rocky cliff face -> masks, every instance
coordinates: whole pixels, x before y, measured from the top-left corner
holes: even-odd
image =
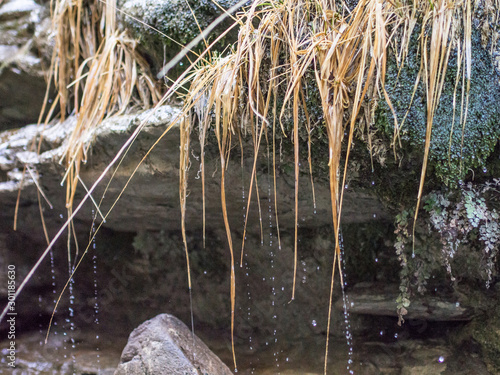
[[[37,121],[41,108],[46,88],[46,82],[45,77],[48,72],[47,56],[50,60],[50,54],[47,50],[47,46],[50,42],[47,33],[49,24],[48,9],[32,0],[23,0],[21,1],[4,1],[0,9],[0,123],[1,129],[17,128]]]
[[[80,257],[87,245],[93,218],[103,227],[77,273],[71,297],[63,296],[52,335],[94,330],[96,294],[102,335],[127,335],[135,326],[159,313],[169,312],[189,323],[193,310],[195,323],[207,340],[216,331],[227,339],[230,325],[229,276],[230,263],[221,210],[220,187],[220,161],[215,143],[206,145],[206,242],[203,246],[202,194],[199,148],[194,134],[190,162],[186,219],[193,285],[191,306],[182,240],[178,189],[179,171],[179,130],[175,127],[166,134],[141,164],[122,195],[122,189],[148,150],[181,111],[174,103],[152,110],[128,114],[105,120],[90,138],[91,153],[79,176],[88,190],[138,126],[145,126],[123,160],[112,167],[91,196],[101,204],[99,213],[89,198],[74,221]],[[417,101],[408,118],[408,130],[399,161],[394,162],[388,152],[384,159],[376,158],[373,171],[364,137],[355,140],[343,205],[344,275],[349,300],[345,300],[339,287],[334,290],[333,337],[354,342],[354,358],[360,371],[407,373],[423,373],[427,365],[432,373],[469,373],[470,365],[487,374],[482,356],[494,372],[498,347],[494,329],[485,331],[485,320],[498,326],[496,268],[489,291],[479,277],[468,277],[464,271],[476,268],[482,253],[472,239],[465,247],[476,258],[458,254],[452,265],[460,282],[452,283],[442,264],[442,237],[432,230],[431,213],[421,218],[417,257],[413,275],[427,290],[427,295],[413,295],[406,326],[396,327],[396,299],[399,293],[400,263],[395,252],[394,216],[407,208],[416,196],[422,156],[421,137],[425,114]],[[244,139],[242,159],[236,147],[226,176],[228,212],[237,258],[237,289],[236,336],[241,355],[254,366],[269,347],[285,368],[288,357],[278,349],[286,342],[301,343],[324,338],[333,257],[329,184],[324,159],[319,153],[326,146],[321,138],[313,146],[315,207],[306,159],[302,160],[299,190],[299,227],[298,286],[296,300],[289,305],[293,272],[294,192],[293,158],[287,137],[281,140],[277,154],[277,196],[273,192],[272,160],[263,144],[257,170],[259,200],[255,189],[248,220],[247,241],[241,263],[240,254],[250,175],[253,163],[251,139]],[[46,2],[0,1],[0,117],[0,180],[1,264],[15,264],[21,281],[45,248],[45,236],[39,211],[41,207],[48,238],[52,238],[67,218],[62,180],[65,170],[59,163],[75,118],[41,128],[30,124],[36,121],[45,92],[43,63],[50,51]],[[477,79],[469,100],[471,133],[464,138],[470,170],[459,177],[478,184],[500,177],[499,125],[497,57],[490,43],[486,52],[476,43],[474,68]],[[20,298],[20,315],[26,318],[19,329],[29,333],[46,325],[54,304],[54,295],[59,293],[67,278],[66,236],[62,237],[50,262],[49,256]],[[438,152],[428,178],[428,190],[439,190],[443,182],[442,147],[448,137],[449,97],[445,95],[433,150]],[[149,2],[148,9],[156,9],[156,21],[166,31],[183,29],[191,16],[184,11],[172,20],[172,10],[179,7],[178,2]],[[125,18],[122,23],[143,38],[143,45],[156,69],[161,65],[157,43],[147,41],[156,34]],[[389,150],[390,112],[381,102],[377,111],[378,143]],[[205,24],[218,13],[212,5],[201,2],[194,12],[206,12]],[[404,89],[411,84],[412,71],[404,71],[399,79]],[[146,3],[126,1],[119,5],[132,12]],[[498,206],[498,198],[486,198],[484,202],[491,214]],[[469,363],[461,366],[458,351],[468,347]],[[218,353],[230,364],[227,347],[217,341]],[[16,201],[20,191],[17,231],[12,230]],[[87,192],[82,184],[77,192],[75,208]],[[399,114],[407,100],[403,97],[395,102]],[[390,95],[408,94],[398,85]],[[4,300],[6,292],[3,272],[0,279]],[[158,16],[168,12],[171,23]],[[279,237],[274,209],[278,207]],[[40,153],[34,150],[41,138]],[[408,352],[415,357],[405,363]]]

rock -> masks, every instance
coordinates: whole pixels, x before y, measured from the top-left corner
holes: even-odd
[[[49,25],[46,8],[30,0],[0,2],[0,130],[18,127],[37,121],[42,105],[46,89],[45,72],[42,66],[39,50],[43,44],[48,44],[47,40],[39,44],[36,40],[36,34],[42,33]]]
[[[140,47],[149,57],[153,65],[153,73],[157,72],[159,68],[173,57],[187,44],[200,34],[200,30],[206,29],[222,12],[215,2],[208,0],[195,1],[189,0],[188,3],[192,10],[187,6],[185,0],[122,0],[117,4],[121,11],[119,15],[125,28],[129,29],[140,42]],[[215,46],[214,50],[223,49],[237,39],[237,28],[235,28]],[[228,27],[233,23],[229,17],[217,27],[207,37],[210,43]],[[235,0],[223,0],[216,2],[225,9],[228,9],[239,1]],[[203,50],[205,45],[202,41],[194,50]],[[182,64],[186,64],[188,60],[183,60],[178,71],[182,71]]]
[[[59,374],[98,375],[113,375],[117,365],[120,355],[117,345],[116,337],[104,347],[102,340],[96,340],[95,332],[91,332],[87,329],[71,334],[76,343],[72,353],[62,354],[65,347],[69,348],[71,344],[67,334],[52,335],[45,344],[45,328],[39,331],[31,331],[29,335],[16,336],[16,366],[11,371],[7,371],[7,360],[2,361],[2,374],[21,375],[54,375]],[[6,358],[10,343],[5,334],[0,344],[2,350],[1,355]],[[59,327],[53,327],[56,331]],[[121,343],[122,339],[117,341]]]
[[[131,232],[169,230],[180,229],[178,181],[179,134],[176,126],[163,138],[141,166],[106,222],[106,226],[113,230]],[[0,183],[0,203],[5,204],[0,216],[10,221],[13,216],[20,174],[25,163],[29,164],[34,175],[39,176],[39,183],[45,193],[49,193],[54,209],[46,212],[46,224],[53,230],[58,230],[60,223],[59,214],[65,212],[64,189],[60,184],[65,171],[60,163],[69,133],[75,125],[75,119],[71,117],[62,124],[45,127],[42,133],[34,126],[1,134],[0,155],[0,166],[6,176]],[[181,110],[177,107],[167,105],[154,110],[148,110],[139,114],[118,116],[104,121],[89,138],[92,144],[89,162],[81,168],[81,178],[89,188],[136,128],[145,119],[145,126],[115,175],[101,207],[103,214],[107,211],[146,152]],[[328,180],[320,179],[315,184],[317,211],[314,215],[309,176],[305,175],[299,180],[299,214],[302,227],[319,227],[331,225]],[[372,190],[350,188],[344,196],[343,223],[369,222],[387,219],[389,214]],[[206,147],[206,198],[207,225],[213,229],[223,228],[220,198],[220,162],[217,149],[213,144]],[[193,230],[201,228],[202,197],[201,184],[197,177],[199,169],[197,137],[194,133],[192,143],[192,164],[189,177],[189,196],[187,206],[187,220]],[[280,224],[283,228],[293,228],[295,216],[293,194],[293,170],[279,172],[278,204]],[[232,222],[242,224],[235,230],[240,230],[243,224],[241,208],[243,182],[247,191],[249,181],[242,181],[241,167],[229,169],[226,175],[228,214]],[[33,182],[23,184],[20,219],[30,216],[29,212],[38,216],[37,193]],[[249,215],[249,225],[259,229],[259,208],[254,198]],[[23,221],[26,226],[20,225],[18,229],[33,236],[44,234],[30,221]],[[243,162],[246,174],[250,175],[253,162],[252,152],[246,152]],[[32,142],[42,136],[44,141],[40,156],[30,150]],[[261,181],[268,181],[268,173],[263,171],[267,159],[262,155],[263,160],[258,172]],[[267,182],[261,188],[261,202],[268,199]],[[95,200],[104,193],[105,182],[93,193]],[[77,193],[75,203],[83,197],[85,190],[81,187]],[[235,155],[235,165],[240,163],[239,157]],[[250,150],[251,144],[247,142],[246,149]]]
[[[12,0],[6,2],[0,9],[0,21],[13,20],[21,18],[19,17],[30,15],[31,12],[35,12],[40,10],[41,6],[32,0],[18,0],[12,1]]]
[[[349,298],[351,302],[350,312],[354,314],[385,316],[397,316],[396,309],[396,301],[398,294],[398,286],[395,284],[359,283],[349,290]],[[412,299],[407,318],[428,321],[467,321],[472,319],[473,313],[471,309],[461,306],[459,302],[452,295],[444,296],[431,296],[428,294],[424,296],[416,296]]]
[[[430,375],[443,374],[446,369],[446,364],[438,363],[428,364],[430,365],[420,366],[416,366],[408,368],[405,368],[401,371],[401,375]]]
[[[154,374],[184,375],[188,374],[199,375],[230,375],[231,371],[201,340],[188,329],[186,325],[172,315],[162,314],[143,323],[131,333],[129,340],[122,353],[121,361],[114,375],[131,375]]]

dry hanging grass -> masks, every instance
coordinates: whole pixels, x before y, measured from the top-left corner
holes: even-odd
[[[186,97],[185,118],[181,125],[181,159],[188,157],[189,135],[194,127],[194,119],[199,125],[202,161],[202,182],[204,186],[203,149],[210,128],[214,131],[218,141],[222,169],[221,200],[231,259],[231,331],[233,332],[235,307],[234,250],[225,204],[225,173],[230,155],[232,136],[240,137],[250,132],[254,143],[254,163],[251,176],[246,218],[249,210],[253,187],[257,186],[256,165],[262,137],[272,128],[273,156],[275,152],[276,128],[278,123],[285,134],[284,117],[291,111],[292,125],[291,138],[294,145],[295,173],[295,219],[294,278],[291,299],[295,298],[295,284],[297,265],[297,236],[299,157],[299,126],[306,126],[309,136],[311,127],[303,88],[312,83],[305,81],[306,73],[313,71],[320,98],[329,148],[328,160],[332,214],[335,242],[328,319],[325,366],[326,374],[335,268],[340,268],[339,232],[342,208],[343,192],[339,187],[344,185],[351,146],[360,111],[366,100],[382,97],[388,104],[394,115],[394,150],[398,143],[401,128],[385,88],[386,65],[389,53],[394,53],[397,63],[401,66],[405,63],[410,41],[417,24],[421,25],[419,29],[421,68],[414,88],[422,79],[426,87],[427,109],[427,124],[424,159],[417,199],[417,208],[422,196],[431,137],[433,119],[444,83],[448,59],[452,47],[462,47],[463,80],[469,83],[471,60],[471,0],[454,2],[445,0],[430,2],[426,0],[393,2],[382,0],[362,0],[350,11],[346,3],[325,0],[273,1],[255,1],[241,17],[246,19],[233,54],[198,67],[192,75],[186,79],[191,85]],[[181,167],[181,211],[184,218],[187,170]],[[342,142],[346,142],[344,175],[340,175]],[[277,108],[279,87],[283,97],[282,108]],[[306,115],[305,125],[299,122],[299,110]],[[274,172],[274,190],[276,195],[276,173]],[[286,72],[277,76],[279,68]]]
[[[100,1],[88,1],[56,0],[52,8],[52,20],[56,38],[52,61],[53,81],[58,94],[56,99],[46,114],[46,123],[53,116],[55,109],[59,104],[61,122],[65,119],[67,113],[73,113],[77,118],[77,123],[67,143],[67,147],[63,158],[66,168],[66,203],[70,217],[79,176],[81,162],[85,163],[93,131],[104,118],[122,113],[132,107],[148,108],[158,102],[161,96],[157,84],[153,79],[146,62],[135,50],[137,42],[130,37],[126,31],[120,31],[116,24],[116,0]]]
[[[203,149],[211,130],[216,136],[221,162],[221,201],[231,260],[231,334],[234,331],[235,295],[235,252],[227,215],[225,175],[234,140],[250,134],[254,143],[254,162],[250,183],[247,218],[254,185],[258,193],[256,167],[262,138],[272,131],[273,165],[275,170],[276,138],[279,130],[286,134],[285,119],[291,114],[291,139],[294,145],[295,177],[295,227],[293,300],[295,296],[295,280],[297,265],[297,236],[299,157],[299,130],[303,125],[309,137],[309,156],[311,129],[304,86],[315,84],[319,93],[324,120],[322,124],[328,137],[328,163],[335,247],[333,257],[324,370],[326,375],[335,268],[341,266],[339,238],[343,193],[349,155],[359,113],[367,99],[384,98],[392,110],[391,101],[385,89],[386,65],[389,53],[393,53],[398,64],[402,66],[405,62],[411,38],[419,24],[421,66],[415,87],[421,79],[425,83],[427,103],[427,125],[424,159],[417,201],[419,207],[425,176],[434,114],[438,105],[451,48],[460,48],[462,80],[469,85],[471,60],[471,1],[424,0],[410,1],[362,0],[351,10],[346,3],[326,0],[257,0],[238,17],[237,23],[241,25],[238,42],[230,55],[200,63],[205,51],[182,77],[166,94],[171,96],[177,86],[189,84],[191,88],[186,95],[183,116],[176,119],[165,131],[162,138],[177,121],[180,125],[180,195],[183,236],[189,273],[189,259],[185,237],[185,220],[191,131],[198,125],[201,146],[202,182],[204,191],[205,178]],[[156,87],[147,74],[147,66],[134,51],[135,42],[116,30],[114,0],[107,3],[74,1],[57,0],[53,8],[53,19],[58,31],[53,61],[54,81],[59,93],[58,99],[48,111],[48,117],[52,116],[58,102],[62,114],[74,110],[79,120],[65,153],[68,210],[72,219],[84,201],[73,211],[71,210],[81,162],[85,160],[92,131],[104,117],[125,111],[131,101],[145,107],[158,99]],[[85,199],[133,141],[132,136],[89,191]],[[402,123],[395,115],[393,147],[398,144]],[[316,82],[306,82],[306,74],[312,72]],[[300,112],[308,119],[304,124],[299,121]],[[346,144],[346,154],[342,155],[342,144]],[[276,173],[274,173],[274,191],[276,196]],[[134,98],[133,92],[139,93],[140,100]],[[232,348],[235,368],[234,338]],[[344,158],[344,175],[340,173]],[[55,238],[44,253],[43,258],[54,242]]]

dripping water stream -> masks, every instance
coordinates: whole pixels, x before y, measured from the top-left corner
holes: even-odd
[[[92,253],[93,273],[94,279],[93,283],[94,289],[94,307],[93,305],[94,313],[94,322],[96,337],[95,335],[96,345],[96,360],[98,371],[100,373],[100,347],[99,343],[100,339],[99,331],[100,333],[99,324],[99,311],[98,284],[97,279],[98,277],[97,264],[98,266],[97,259],[96,232],[96,227],[95,225],[96,215],[93,209],[92,212],[92,218],[93,216],[92,225]]]
[[[51,277],[52,293],[52,300],[53,306],[55,306],[57,301],[57,290],[55,267],[54,259],[54,255],[52,250],[51,249],[49,254],[50,256]],[[51,332],[57,339],[58,335],[58,327],[57,320],[54,320],[52,324]],[[59,350],[59,346],[56,346],[55,349],[56,354],[57,354]],[[59,355],[55,356],[57,362],[59,362]],[[43,334],[42,337],[44,336]]]
[[[251,312],[252,299],[250,287],[250,267],[247,258],[248,255],[245,249],[242,267],[243,265],[245,270],[246,287],[246,291],[248,302],[247,307],[246,320],[249,327],[251,327],[252,311]],[[245,226],[246,212],[246,208],[245,185],[245,174],[243,162],[242,161],[241,170],[241,179],[242,201],[242,208],[243,216],[242,225]],[[252,335],[250,334],[248,338],[248,347],[250,352],[254,351],[252,340]],[[255,369],[252,362],[250,360],[249,365],[251,369],[251,374],[254,374]],[[246,234],[244,239],[246,242]]]
[[[276,301],[277,299],[275,273],[275,256],[273,244],[273,211],[271,181],[271,172],[269,152],[269,146],[268,148],[267,168],[268,206],[269,228],[269,246],[270,268],[271,273],[270,278],[272,295],[271,296],[271,310],[274,323],[273,334],[273,345],[274,347],[273,356],[275,360],[275,365],[278,370],[280,366],[277,331],[278,322]]]
[[[341,251],[341,259],[342,269],[343,283],[341,283],[342,296],[343,302],[344,326],[344,331],[346,342],[348,349],[348,355],[347,366],[346,368],[349,374],[355,374],[352,368],[353,360],[353,346],[350,317],[350,304],[349,297],[346,291],[346,286],[348,286],[347,277],[345,256],[343,238],[342,232],[340,230],[339,237],[339,243]]]
[[[76,345],[74,333],[75,335],[74,309],[75,305],[74,284],[74,279],[72,276],[74,269],[70,259],[68,259],[68,270],[70,279],[68,287],[69,295],[69,299],[68,316],[66,319],[66,325],[64,334],[66,337],[64,341],[65,342],[64,347],[65,351],[64,358],[66,359],[69,353],[72,362],[73,374],[75,375],[76,362],[75,353]],[[69,326],[69,335],[67,332]]]

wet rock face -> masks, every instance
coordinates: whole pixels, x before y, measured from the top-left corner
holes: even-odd
[[[41,62],[38,36],[44,33],[50,23],[47,16],[47,9],[31,0],[11,0],[0,3],[0,129],[6,129],[20,127],[37,121],[41,109],[46,88],[46,83],[44,77],[45,72]]]
[[[168,230],[172,231],[180,229],[178,177],[178,153],[179,147],[178,128],[174,128],[166,134],[139,168],[106,223],[107,227],[116,231],[131,232]],[[75,124],[75,118],[69,118],[65,123],[47,127],[41,134],[34,125],[15,132],[5,133],[4,142],[0,149],[0,163],[4,176],[0,186],[3,193],[0,198],[8,208],[0,214],[7,218],[12,217],[24,165],[28,164],[34,176],[38,176],[42,190],[50,196],[54,209],[46,212],[47,225],[57,231],[61,222],[59,214],[65,212],[63,189],[60,184],[65,172],[59,162],[66,146],[65,142]],[[117,197],[146,152],[180,111],[178,107],[164,106],[158,109],[146,111],[142,114],[126,115],[104,121],[92,137],[92,147],[88,163],[82,166],[81,178],[89,189],[123,145],[133,131],[145,120],[144,128],[127,156],[116,171],[100,210],[104,215]],[[228,214],[235,230],[242,230],[244,221],[242,209],[244,193],[248,196],[248,181],[253,165],[252,147],[249,140],[241,169],[239,155],[234,154],[234,167],[228,170],[226,176],[226,196]],[[319,227],[331,224],[328,182],[323,179],[315,184],[317,210],[314,214],[309,176],[305,170],[299,184],[299,219],[303,227]],[[369,222],[390,218],[387,210],[378,199],[373,189],[347,189],[344,199],[343,223]],[[206,147],[206,224],[211,229],[223,228],[220,192],[220,162],[218,152],[213,144]],[[195,144],[197,137],[194,133],[192,143],[192,159],[189,174],[189,193],[186,216],[190,229],[202,229],[202,187],[200,177],[199,147]],[[295,221],[293,171],[279,170],[277,195],[280,224],[284,229],[293,228]],[[22,208],[19,218],[26,226],[20,225],[19,230],[43,235],[41,226],[37,229],[32,220],[24,220],[32,213],[38,216],[37,193],[31,174],[27,173],[23,183]],[[257,171],[262,183],[260,187],[260,198],[262,202],[271,200],[274,210],[274,194],[271,186],[272,172],[267,172],[267,157],[263,154]],[[254,192],[248,222],[249,230],[260,230],[259,206]],[[42,153],[38,155],[32,150],[32,146],[43,135]],[[100,198],[106,185],[102,182],[93,195]],[[85,191],[82,186],[77,193],[75,203],[84,197]],[[111,176],[110,171],[104,181]]]
[[[159,375],[167,374],[176,375],[203,375],[207,374],[214,375],[228,375],[232,373],[226,365],[195,335],[188,329],[186,325],[172,315],[162,314],[143,323],[131,333],[129,340],[122,353],[121,360],[114,375],[140,375],[144,374]]]
[[[398,285],[370,283],[357,283],[350,291],[350,299],[351,303],[350,310],[353,314],[397,317],[395,306],[398,293]],[[449,322],[456,321],[470,321],[472,317],[472,309],[461,306],[456,297],[452,295],[441,295],[439,296],[419,296],[412,302],[410,310],[406,318],[432,322],[437,321]]]

